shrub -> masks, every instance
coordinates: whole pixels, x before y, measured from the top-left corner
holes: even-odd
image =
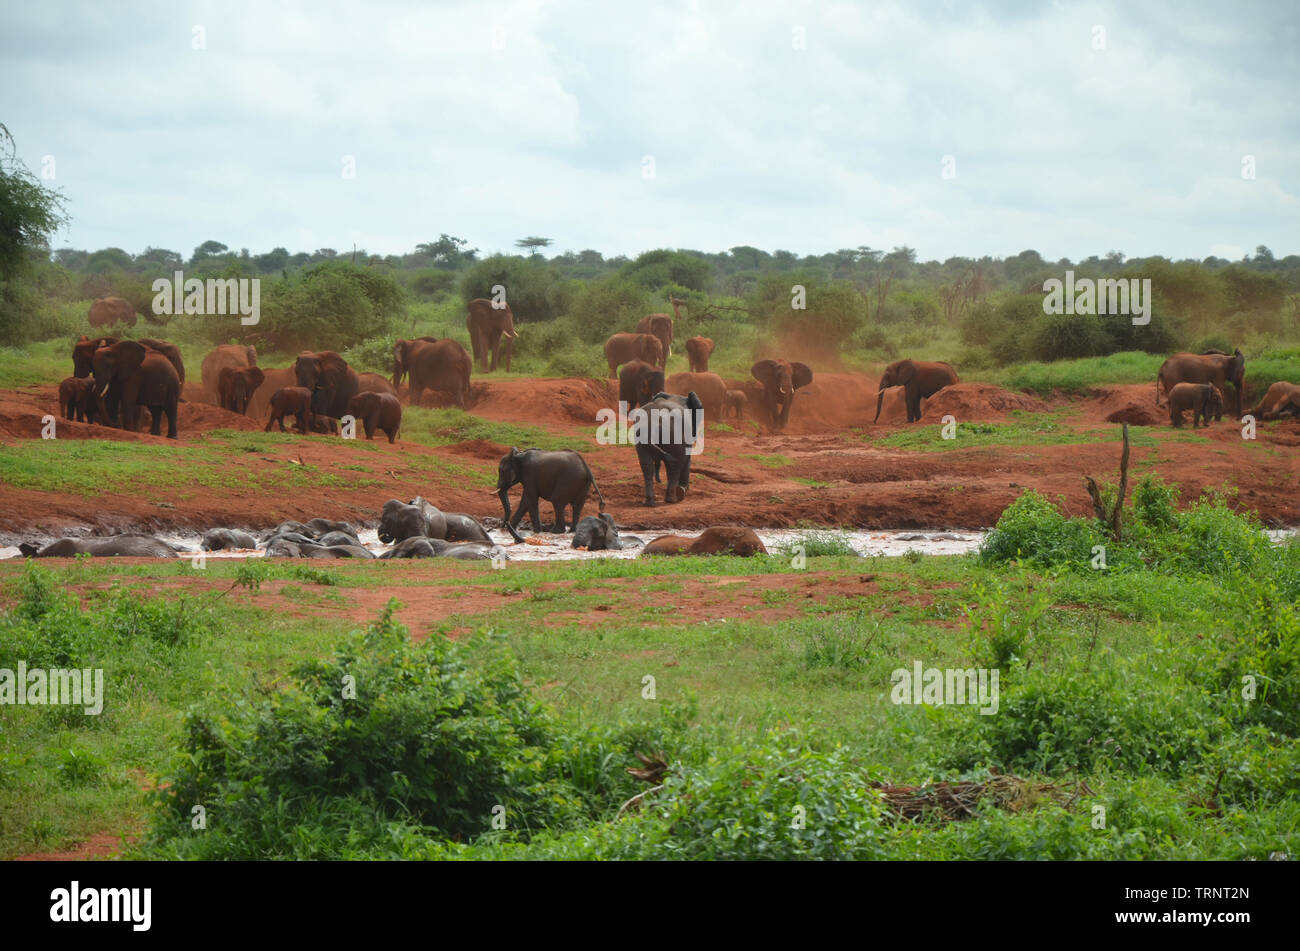
[[[620,332],[633,332],[638,321],[645,315],[656,311],[647,292],[635,283],[621,277],[611,277],[588,283],[574,302],[571,313],[576,331],[580,339],[588,344],[603,344],[610,335]]]
[[[505,297],[516,323],[521,323],[548,320],[568,311],[571,305],[570,297],[572,290],[568,282],[561,283],[554,268],[543,260],[502,255],[496,255],[475,263],[464,274],[459,284],[460,295],[466,303],[474,299],[493,299],[493,286],[499,285],[505,288]]]
[[[1017,498],[1003,513],[994,529],[986,538],[980,550],[980,559],[987,564],[1001,564],[1019,560],[1044,567],[1063,565],[1086,567],[1091,563],[1093,545],[1103,544],[1102,535],[1091,521],[1067,517],[1045,497],[1030,489]]]

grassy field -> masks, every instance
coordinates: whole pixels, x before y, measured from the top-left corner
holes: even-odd
[[[123,566],[85,558],[65,567],[0,564],[6,611],[0,619],[0,665],[103,667],[107,681],[105,712],[95,718],[65,707],[0,706],[0,856],[67,848],[95,833],[143,834],[140,854],[160,856],[439,857],[948,857],[1259,858],[1300,845],[1300,744],[1292,701],[1297,695],[1295,577],[1281,590],[1239,574],[1256,559],[1280,558],[1294,575],[1295,553],[1257,547],[1251,526],[1214,507],[1179,516],[1177,552],[1149,535],[1112,555],[1114,571],[1019,567],[976,556],[891,559],[815,554],[842,550],[827,532],[808,538],[805,568],[786,555],[490,566],[440,562],[398,571],[389,563],[208,562],[200,591],[189,563]],[[893,821],[866,784],[988,779],[992,768],[1036,784],[1086,784],[1076,801],[982,807],[967,821]],[[913,666],[1001,670],[1000,713],[988,717],[973,707],[891,703],[893,671]],[[479,779],[491,792],[420,823],[410,800],[422,790],[414,760],[395,790],[391,763],[415,729],[438,775],[480,769],[463,752],[478,749],[502,769]],[[364,637],[347,613],[358,597],[381,587],[400,602],[434,595],[447,600],[421,624],[419,646],[393,620],[379,617]],[[1086,525],[1018,511],[1006,518],[1004,543],[1026,551],[1073,545],[1087,558]],[[646,789],[622,769],[661,749],[673,770],[659,807],[614,823],[620,803]],[[683,610],[730,583],[755,596],[700,613]],[[333,715],[339,673],[351,671],[362,690],[358,706]],[[1256,671],[1267,696],[1243,702],[1238,671]],[[207,831],[190,830],[191,801],[208,803]],[[806,806],[811,836],[792,835],[789,814]],[[493,831],[491,802],[505,803],[507,830]],[[1164,517],[1151,493],[1141,498],[1154,524]],[[245,759],[260,775],[235,775]]]

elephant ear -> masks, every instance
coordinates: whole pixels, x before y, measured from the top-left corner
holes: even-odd
[[[119,355],[119,375],[123,377],[129,377],[139,370],[148,352],[147,348],[135,341],[122,341],[114,345]]]
[[[777,386],[776,371],[776,361],[769,359],[756,362],[751,368],[751,373],[754,378],[766,386]]]
[[[916,374],[916,367],[914,362],[910,360],[906,360],[900,362],[897,366],[895,377],[898,385],[905,385],[911,382],[914,378]]]
[[[261,386],[265,379],[265,375],[263,371],[255,366],[248,369],[247,375],[249,381],[254,390]]]
[[[792,384],[795,389],[811,384],[813,377],[813,371],[807,365],[797,362],[793,362],[790,364],[792,372]]]

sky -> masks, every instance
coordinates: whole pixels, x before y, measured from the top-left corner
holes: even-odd
[[[261,253],[276,247],[404,253],[446,231],[489,254],[532,234],[554,239],[549,253],[594,248],[609,256],[666,247],[719,251],[741,244],[813,255],[841,248],[911,246],[921,260],[1010,255],[1032,247],[1049,260],[1105,255],[1239,258],[1263,243],[1279,257],[1300,251],[1300,8],[1293,0],[1225,3],[1041,3],[559,2],[67,3],[45,0],[0,8],[0,115],[27,166],[63,192],[72,221],[52,242],[54,247],[191,250],[207,239]]]

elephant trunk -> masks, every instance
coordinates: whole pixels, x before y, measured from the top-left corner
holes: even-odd
[[[878,421],[883,401],[884,387],[879,388],[875,418],[874,417],[873,424]]]
[[[508,489],[504,488],[500,488],[497,493],[500,499],[503,509],[503,525],[516,542],[522,542],[523,538],[518,533],[510,521],[511,515],[511,508],[509,498]]]

